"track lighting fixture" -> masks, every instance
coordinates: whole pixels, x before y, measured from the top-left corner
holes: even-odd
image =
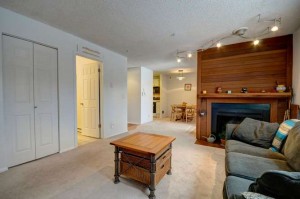
[[[177,51],[177,56],[176,54],[177,61],[178,63],[183,62],[181,61],[189,58],[192,58],[193,54],[192,56],[192,51]]]
[[[257,23],[266,22],[270,23],[271,21],[273,24],[273,26],[269,26],[264,29],[260,32],[256,32],[254,36],[250,36],[246,35],[247,31],[248,31],[248,27],[242,27],[232,31],[232,33],[216,40],[212,40],[205,43],[201,47],[201,51],[204,51],[210,48],[215,47],[220,48],[222,45],[222,41],[233,37],[237,37],[248,40],[253,41],[253,45],[258,45],[260,42],[259,38],[260,38],[272,32],[278,31],[281,24],[281,18],[277,18],[269,20],[262,20],[261,18],[261,14],[260,14],[256,16],[258,17],[258,19]],[[179,63],[184,59],[191,58],[192,56],[192,52],[197,52],[197,50],[192,50],[194,51],[177,51],[177,62]]]

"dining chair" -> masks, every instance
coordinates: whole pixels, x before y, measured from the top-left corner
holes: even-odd
[[[186,106],[185,113],[185,118],[186,122],[190,121],[194,121],[193,120],[195,116],[196,109],[196,105],[188,105],[190,106]]]
[[[180,105],[174,105],[176,104],[172,105],[171,106],[171,115],[170,119],[172,122],[172,120],[176,121],[177,120],[182,119],[183,113],[182,108],[181,110]]]

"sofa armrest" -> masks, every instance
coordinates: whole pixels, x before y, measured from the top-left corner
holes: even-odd
[[[226,127],[226,133],[225,138],[226,140],[230,140],[231,138],[231,136],[234,130],[238,125],[239,124],[227,124]]]

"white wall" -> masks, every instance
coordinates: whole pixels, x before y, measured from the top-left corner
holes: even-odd
[[[129,68],[128,71],[128,81],[127,79],[128,85],[128,123],[137,124],[142,124],[153,120],[153,71],[144,67],[138,67],[134,68]]]
[[[161,74],[160,77],[160,118],[164,118],[168,116],[168,101],[167,88],[169,76],[164,74]]]
[[[58,48],[58,63],[59,85],[59,112],[60,146],[60,151],[65,151],[75,147],[76,122],[75,106],[76,97],[75,86],[75,57],[77,45],[86,46],[101,52],[103,65],[103,119],[102,128],[104,137],[108,137],[122,133],[127,132],[127,58],[87,41],[47,25],[23,16],[2,8],[0,8],[0,34],[5,33],[42,43]],[[6,142],[7,138],[3,129],[3,103],[2,72],[2,36],[0,39],[0,78],[1,76],[0,86],[0,148],[0,171],[7,166],[5,156]]]
[[[128,97],[128,123],[135,124],[140,124],[141,122],[141,69],[139,68],[128,68],[128,73],[127,71],[128,77],[127,75]]]
[[[293,81],[294,99],[294,103],[300,105],[300,28],[294,33],[293,38]]]
[[[141,67],[141,124],[149,122],[153,120],[153,71],[144,67]]]
[[[182,104],[182,102],[187,102],[185,103],[196,105],[197,89],[196,91],[197,81],[197,74],[195,71],[194,73],[184,74],[185,79],[181,80],[181,81],[176,78],[177,75],[173,75],[168,77],[167,82],[167,102],[168,111],[167,113],[169,117],[170,115],[171,109],[171,105],[174,104]],[[192,84],[192,90],[190,91],[185,91],[184,89],[184,85],[187,84]]]

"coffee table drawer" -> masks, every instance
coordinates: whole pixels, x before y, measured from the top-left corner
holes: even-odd
[[[143,183],[149,185],[150,181],[150,171],[141,167],[135,166],[133,166],[126,162],[122,161],[120,163],[120,171],[122,175],[126,176]],[[159,165],[156,166],[155,181],[155,185],[158,184],[165,174],[170,170],[171,166],[171,159],[169,156],[166,160]]]
[[[151,164],[150,159],[142,156],[136,156],[138,155],[137,153],[133,154],[128,152],[122,152],[121,155],[121,159],[122,161],[130,164],[134,164],[136,166],[146,169],[150,170],[151,166]],[[168,149],[167,151],[156,160],[156,170],[157,170],[159,166],[165,162],[165,161],[171,157],[172,153],[171,154],[171,149]]]

